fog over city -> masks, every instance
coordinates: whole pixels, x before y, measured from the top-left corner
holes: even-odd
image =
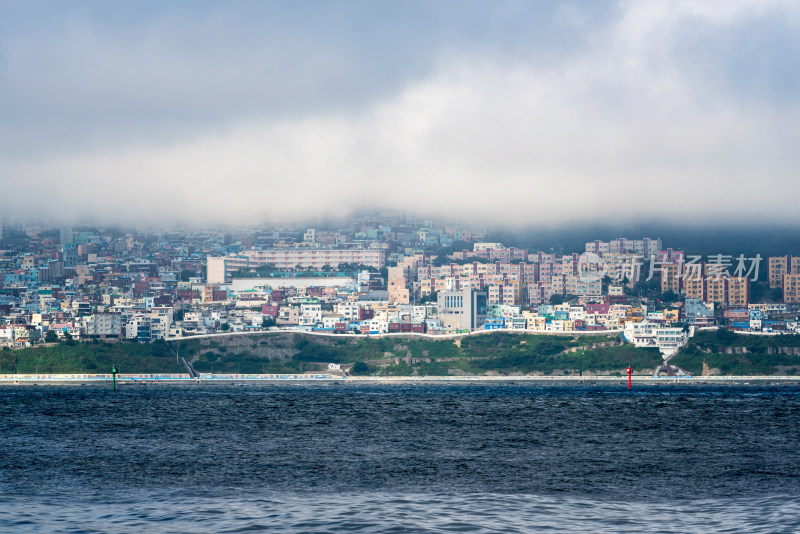
[[[495,224],[525,224],[591,221],[800,222],[798,172],[800,168],[800,3],[785,1],[722,1],[544,2],[342,2],[132,3],[0,2],[0,208],[4,213],[116,222],[159,221],[236,224],[341,215],[362,208],[394,209]]]

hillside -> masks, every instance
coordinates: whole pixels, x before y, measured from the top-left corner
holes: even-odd
[[[113,363],[123,372],[185,372],[185,368],[176,362],[175,351],[186,358],[198,372],[233,373],[297,373],[325,370],[328,363],[338,363],[348,370],[357,362],[366,363],[368,374],[417,374],[421,375],[470,374],[510,374],[533,373],[541,374],[591,372],[606,373],[619,372],[629,364],[644,372],[654,369],[661,359],[656,352],[626,346],[602,347],[596,345],[620,343],[616,338],[605,336],[562,336],[498,333],[466,338],[435,340],[411,337],[371,338],[310,336],[297,333],[266,333],[262,335],[219,337],[168,343],[158,342],[147,345],[126,342],[114,343],[94,342],[51,345],[13,351],[0,351],[0,373],[90,373],[107,372]]]
[[[777,335],[771,336],[739,334],[722,329],[697,332],[685,349],[671,359],[671,363],[694,375],[794,375],[800,373],[800,335]]]
[[[108,373],[114,364],[123,372],[160,373],[184,373],[187,369],[178,361],[165,342],[156,342],[151,344],[123,343],[107,343],[97,342],[77,343],[71,342],[14,350],[0,350],[0,373],[40,374],[61,373]]]
[[[301,373],[327,370],[327,363],[339,363],[346,370],[360,374],[391,375],[504,374],[622,374],[629,364],[637,374],[650,374],[661,362],[659,351],[618,344],[620,340],[611,336],[565,336],[503,333],[439,340],[415,337],[364,338],[351,336],[320,337],[294,333],[268,333],[244,336],[227,336],[166,343],[161,341],[150,344],[93,342],[50,345],[18,350],[0,350],[0,373],[104,373],[114,364],[124,373],[184,373],[187,369],[176,361],[176,350],[199,372],[261,374]],[[795,374],[800,372],[800,336],[747,336],[721,330],[699,332],[671,362],[692,374]]]

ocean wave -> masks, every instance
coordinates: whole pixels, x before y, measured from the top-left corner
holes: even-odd
[[[650,532],[673,533],[702,532],[792,532],[800,528],[800,498],[781,496],[696,500],[673,502],[627,502],[552,496],[484,494],[461,495],[429,494],[364,493],[331,495],[314,493],[246,495],[195,498],[184,496],[138,493],[126,497],[117,495],[112,501],[99,495],[88,500],[6,500],[0,504],[0,525],[4,531],[58,532],[71,533],[112,532],[122,533],[148,531],[169,532],[211,532],[232,533],[266,531],[276,532],[463,533],[593,532]]]

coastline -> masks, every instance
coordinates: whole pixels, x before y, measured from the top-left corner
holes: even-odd
[[[120,385],[151,384],[223,384],[246,383],[271,384],[287,383],[302,384],[417,384],[426,383],[469,384],[517,384],[521,383],[542,384],[550,383],[569,384],[627,384],[627,376],[591,375],[580,376],[572,375],[483,376],[479,375],[453,376],[352,376],[345,377],[327,374],[299,375],[204,374],[196,378],[186,374],[117,374],[116,381]],[[635,375],[630,378],[634,384],[650,385],[661,384],[740,384],[755,383],[761,385],[768,383],[791,385],[800,385],[800,376],[754,375],[682,376],[678,377]],[[0,386],[35,385],[89,385],[110,384],[113,380],[111,374],[47,374],[29,375],[0,375]]]

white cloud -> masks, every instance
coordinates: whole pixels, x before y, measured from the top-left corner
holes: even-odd
[[[363,206],[397,208],[483,221],[512,222],[573,221],[608,217],[616,221],[635,218],[692,219],[759,217],[800,221],[797,206],[797,100],[777,106],[767,101],[746,101],[701,64],[689,69],[675,51],[686,31],[703,32],[783,7],[777,2],[655,2],[624,3],[618,23],[589,39],[595,46],[566,57],[543,56],[511,60],[488,56],[446,56],[435,75],[410,83],[390,98],[361,110],[279,121],[253,120],[162,146],[137,146],[18,165],[5,171],[14,178],[4,205],[31,207],[44,201],[46,209],[90,213],[102,218],[176,218],[194,221],[256,222],[265,219],[293,219],[344,212]],[[581,13],[568,10],[563,17],[577,25]]]

